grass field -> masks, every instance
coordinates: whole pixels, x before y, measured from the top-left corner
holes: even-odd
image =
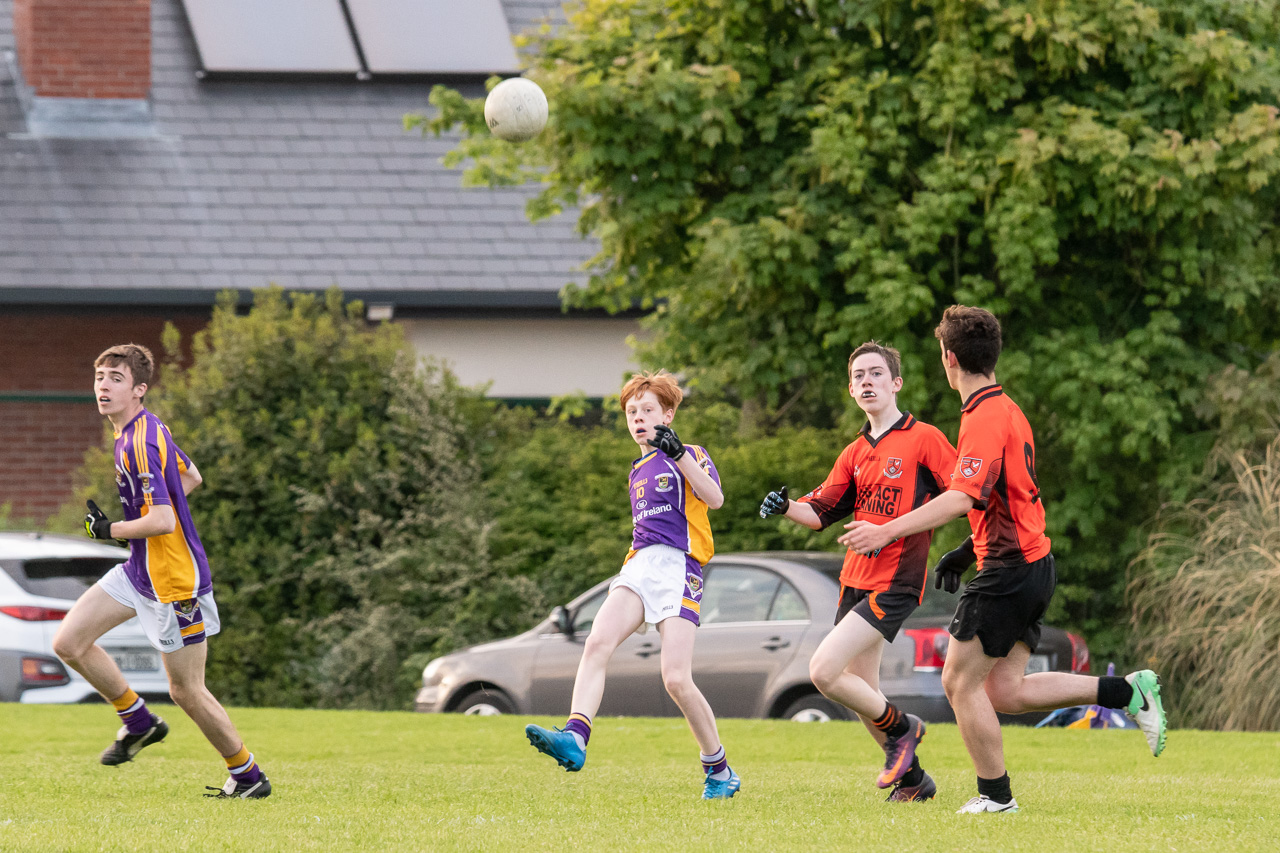
[[[872,783],[878,752],[861,728],[849,723],[810,724],[725,719],[720,731],[744,786],[734,801],[703,803],[696,748],[682,720],[605,718],[598,721],[585,770],[569,775],[529,747],[521,732],[528,718],[479,718],[391,713],[235,709],[232,715],[271,778],[276,792],[266,801],[202,800],[202,786],[224,782],[222,763],[177,708],[160,708],[173,729],[168,739],[121,768],[101,767],[96,756],[115,733],[115,720],[104,705],[59,707],[0,705],[0,851],[28,851],[577,850],[666,850],[1049,851],[1276,850],[1280,845],[1280,735],[1173,731],[1165,755],[1154,760],[1137,731],[1006,730],[1006,745],[1019,815],[957,816],[953,812],[974,793],[974,777],[955,726],[933,725],[921,751],[924,763],[939,785],[939,798],[924,804],[887,804]]]

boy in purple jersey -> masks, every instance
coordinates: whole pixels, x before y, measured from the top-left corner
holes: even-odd
[[[111,702],[123,723],[114,743],[101,754],[103,765],[118,765],[132,760],[143,747],[164,740],[169,728],[130,687],[114,661],[96,642],[104,633],[136,616],[150,643],[162,653],[173,701],[191,717],[225,761],[231,777],[213,796],[225,798],[264,798],[272,792],[270,783],[245,746],[222,706],[205,686],[206,638],[220,630],[207,561],[188,509],[186,496],[203,481],[194,464],[174,443],[167,427],[142,405],[155,366],[151,353],[145,347],[129,344],[109,348],[95,360],[95,390],[99,410],[112,424],[116,438],[114,450],[118,489],[125,519],[114,523],[90,500],[84,526],[92,539],[128,539],[131,555],[127,562],[117,566],[81,596],[61,624],[54,639],[54,651]]]
[[[670,373],[635,374],[621,390],[620,400],[631,435],[644,454],[631,465],[630,486],[634,528],[632,547],[592,626],[575,679],[570,715],[563,729],[550,730],[531,724],[524,729],[531,744],[571,772],[583,768],[594,715],[601,704],[608,662],[617,648],[630,634],[656,624],[661,636],[661,673],[666,689],[684,715],[700,747],[704,776],[703,799],[731,799],[740,788],[740,778],[728,765],[711,707],[692,680],[692,659],[702,591],[703,567],[714,552],[707,511],[724,504],[718,473],[704,448],[683,444],[670,426],[683,394]]]

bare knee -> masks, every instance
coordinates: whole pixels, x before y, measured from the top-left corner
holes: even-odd
[[[993,707],[997,712],[1010,715],[1024,713],[1027,709],[1021,699],[1017,685],[996,683],[986,685],[987,695]]]
[[[53,639],[53,651],[62,661],[72,664],[78,662],[88,650],[92,643],[87,643],[71,634],[60,629]]]
[[[944,667],[942,674],[942,686],[949,703],[954,706],[957,701],[973,689],[965,675],[957,670],[949,670]]]
[[[809,672],[811,680],[817,689],[827,695],[842,672],[836,667],[815,657],[810,663]]]
[[[183,708],[184,710],[196,703],[203,690],[203,685],[199,683],[191,683],[171,680],[169,694],[174,703]]]
[[[594,635],[589,635],[584,644],[583,657],[597,663],[607,663],[615,650],[615,646]]]
[[[679,704],[682,699],[693,694],[697,689],[692,679],[691,673],[682,670],[664,671],[662,674],[664,686],[671,697]]]

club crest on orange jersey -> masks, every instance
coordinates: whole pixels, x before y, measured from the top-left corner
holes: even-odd
[[[960,462],[960,471],[965,478],[971,478],[977,475],[983,465],[983,460],[971,457],[963,457]]]
[[[903,459],[895,457],[888,457],[883,473],[884,477],[891,479],[896,479],[901,476],[903,468]]]

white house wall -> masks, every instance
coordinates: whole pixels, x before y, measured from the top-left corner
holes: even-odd
[[[637,369],[627,338],[641,331],[635,318],[585,318],[563,317],[504,318],[462,318],[442,317],[397,319],[419,353],[445,361],[464,384],[473,385],[490,382],[489,396],[505,398],[547,398],[576,393],[591,397],[605,397],[617,393],[626,377]]]

